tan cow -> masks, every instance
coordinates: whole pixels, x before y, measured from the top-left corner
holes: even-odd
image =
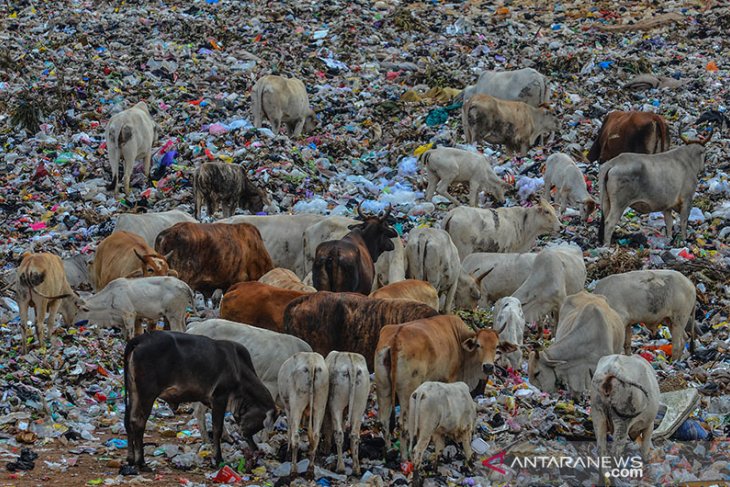
[[[295,291],[312,293],[317,291],[314,287],[304,284],[295,273],[288,269],[280,267],[276,267],[259,278],[258,282],[279,288]]]
[[[389,284],[371,293],[370,297],[374,298],[385,299],[415,301],[426,304],[438,311],[439,305],[439,300],[437,290],[428,282],[415,279],[408,279],[394,283]]]
[[[224,295],[220,304],[220,318],[259,327],[278,332],[284,332],[283,326],[284,312],[289,303],[299,297],[309,294],[304,292],[279,288],[256,281],[240,282],[230,288]]]
[[[135,277],[168,276],[177,277],[177,272],[168,268],[167,256],[162,256],[150,247],[141,236],[130,232],[120,231],[113,233],[102,241],[97,248],[94,259],[91,264],[90,275],[94,289],[98,292],[114,279],[121,277],[131,278]]]
[[[299,137],[304,129],[308,132],[313,131],[316,125],[316,119],[315,112],[310,108],[308,95],[304,83],[297,79],[272,75],[268,75],[259,79],[255,84],[251,92],[254,122],[255,128],[260,128],[264,117],[268,120],[275,135],[279,134],[282,122],[286,125],[289,136]]]

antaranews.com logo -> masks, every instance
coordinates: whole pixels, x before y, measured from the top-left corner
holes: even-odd
[[[513,455],[508,464],[505,460],[507,453],[503,451],[481,462],[484,466],[503,475],[507,473],[503,466],[508,465],[513,471],[527,470],[545,471],[551,469],[574,469],[580,472],[588,472],[592,470],[607,478],[640,479],[644,477],[644,465],[641,456],[616,457],[606,456],[599,457],[591,456],[565,456],[531,455],[525,456]]]

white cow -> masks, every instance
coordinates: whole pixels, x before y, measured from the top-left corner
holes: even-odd
[[[516,298],[510,297],[504,297],[495,302],[494,313],[494,329],[499,335],[499,341],[512,343],[518,346],[516,351],[505,354],[502,354],[498,359],[497,364],[503,367],[512,367],[512,369],[519,372],[522,365],[522,354],[521,347],[523,343],[525,323],[526,322],[520,302]]]
[[[108,189],[113,189],[117,193],[118,183],[118,168],[120,160],[124,159],[124,178],[125,194],[130,195],[130,181],[135,162],[139,157],[144,159],[144,174],[149,177],[152,152],[152,146],[157,143],[158,133],[158,127],[152,119],[145,102],[139,102],[134,106],[112,116],[107,126],[105,134],[107,148],[110,160],[112,180]]]
[[[454,308],[454,302],[460,274],[462,269],[457,250],[448,234],[443,230],[432,228],[416,228],[409,233],[406,247],[407,277],[428,282],[438,291],[440,298],[440,311],[451,312]]]
[[[469,182],[469,205],[476,206],[478,193],[482,190],[489,194],[497,201],[501,203],[505,201],[504,192],[511,187],[505,182],[496,176],[492,168],[490,160],[485,155],[455,148],[441,147],[424,152],[419,158],[419,163],[423,164],[427,173],[428,184],[425,197],[426,201],[431,201],[436,192],[452,201],[457,206],[461,204],[448,191],[450,184],[454,182]]]
[[[143,213],[139,214],[125,213],[118,216],[114,230],[114,232],[124,231],[140,235],[151,248],[154,248],[157,235],[161,232],[180,222],[197,222],[192,216],[180,210],[172,210],[168,211],[155,213]]]
[[[448,232],[458,251],[461,259],[474,252],[525,252],[531,249],[535,242],[535,238],[541,235],[557,233],[561,227],[555,211],[549,203],[541,199],[538,205],[528,208],[516,207],[493,209],[481,209],[462,206],[449,211],[442,222],[442,228]]]
[[[296,468],[300,437],[299,430],[305,410],[309,408],[309,419],[307,427],[309,442],[309,468],[313,473],[315,455],[320,439],[320,433],[326,410],[329,391],[329,376],[328,369],[323,357],[319,353],[309,352],[300,352],[287,359],[282,365],[278,374],[278,384],[279,394],[287,416],[288,428],[289,450],[291,454],[292,476],[296,475]]]
[[[421,384],[410,396],[408,422],[409,442],[415,473],[419,470],[425,451],[433,438],[435,443],[434,462],[438,459],[438,455],[444,450],[447,436],[461,443],[467,462],[471,460],[472,452],[471,444],[473,431],[476,420],[476,405],[470,394],[469,388],[465,382],[448,383],[427,381]]]
[[[607,434],[612,432],[614,445],[612,456],[616,458],[620,457],[629,438],[635,439],[641,435],[641,454],[645,461],[649,459],[649,452],[652,447],[651,437],[654,429],[654,422],[659,408],[660,390],[655,373],[651,365],[643,357],[636,355],[630,356],[618,355],[606,355],[599,360],[592,380],[591,399],[591,414],[600,456],[607,456]]]
[[[552,202],[552,186],[556,187],[556,199],[560,207],[560,214],[564,213],[568,205],[575,205],[580,207],[582,220],[586,220],[595,210],[597,203],[588,191],[583,174],[571,157],[563,153],[556,153],[549,156],[545,163],[546,170],[543,176],[544,180],[544,198]]]
[[[325,359],[329,375],[329,391],[328,410],[331,417],[337,451],[337,470],[342,473],[345,469],[343,457],[344,429],[350,429],[350,441],[354,473],[360,476],[359,450],[360,428],[367,405],[368,396],[370,388],[370,376],[365,358],[361,355],[356,353],[331,351]],[[346,407],[348,411],[347,420],[343,423],[343,414]]]
[[[62,259],[65,274],[69,285],[74,289],[78,289],[83,287],[92,288],[89,272],[89,263],[93,258],[93,254],[76,254]]]
[[[268,75],[259,79],[253,87],[251,93],[254,123],[255,128],[260,128],[264,117],[268,120],[275,135],[279,134],[282,122],[286,125],[288,135],[298,137],[302,134],[303,129],[310,133],[316,127],[316,113],[310,108],[308,95],[304,84],[301,80],[294,78],[289,78],[273,75]]]
[[[537,253],[489,253],[479,252],[468,255],[463,261],[462,265],[465,271],[473,277],[483,276],[481,283],[481,305],[486,307],[503,297],[512,295],[530,275]]]
[[[537,71],[530,68],[509,71],[483,71],[474,85],[467,86],[464,90],[463,97],[465,102],[475,94],[486,94],[500,99],[514,101],[521,101],[535,107],[550,102],[550,89],[548,79]]]

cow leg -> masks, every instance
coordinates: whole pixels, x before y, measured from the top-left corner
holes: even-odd
[[[315,394],[313,400],[314,404],[310,405],[310,414],[313,414],[312,423],[313,430],[308,432],[310,445],[309,458],[310,462],[309,469],[312,473],[314,469],[314,463],[321,436],[322,425],[326,411],[328,395],[326,394]]]
[[[412,460],[414,467],[414,471],[419,470],[422,463],[423,456],[431,440],[435,428],[432,423],[427,423],[429,424],[415,425],[418,433],[417,441],[412,451]],[[410,443],[413,443],[412,438]]]
[[[594,407],[591,411],[592,419],[598,450],[599,456],[603,457],[607,455],[607,425],[608,423],[607,418],[602,410],[598,407]]]
[[[680,234],[683,242],[686,241],[688,220],[691,210],[691,197],[689,201],[685,201],[682,206],[680,212]]]
[[[127,421],[128,447],[128,464],[137,466],[142,471],[149,471],[144,460],[144,450],[143,437],[147,421],[151,412],[155,397],[154,395],[148,395],[137,392],[131,394],[131,399],[129,405],[129,416]]]
[[[650,451],[653,447],[651,438],[653,430],[653,424],[650,422],[644,430],[642,430],[641,435],[640,449],[643,460],[646,462],[648,461]]]
[[[136,157],[135,150],[136,149],[135,144],[127,144],[122,147],[122,153],[124,161],[124,181],[125,193],[128,198],[131,195],[130,190],[130,183],[131,177],[134,167]]]
[[[405,400],[401,400],[401,408],[398,422],[400,431],[400,443],[401,459],[404,460],[408,459],[409,453],[407,446],[408,432],[408,421],[409,407],[408,409],[410,394],[402,394],[398,392],[398,397],[405,398]],[[412,393],[415,388],[410,391]]]
[[[671,241],[673,230],[673,222],[672,209],[664,211],[663,210],[663,214],[665,223],[665,228],[666,235]]]
[[[361,471],[359,459],[359,451],[360,435],[362,419],[363,414],[350,413],[351,420],[350,431],[350,446],[353,465],[353,471],[356,475],[360,475]]]
[[[449,186],[453,180],[449,179],[441,179],[436,186],[436,192],[450,200],[454,205],[458,206],[460,205],[459,201],[448,192]]]
[[[302,118],[298,120],[297,121],[293,130],[292,136],[296,138],[300,137],[306,120],[306,118]]]
[[[462,432],[460,436],[460,442],[464,451],[465,461],[467,465],[471,462],[473,451],[471,445],[473,432],[471,426]]]
[[[375,378],[375,382],[377,394],[378,416],[381,426],[383,436],[387,450],[391,449],[390,419],[393,412],[393,405],[394,399],[391,395],[390,378],[389,366],[391,358],[391,349],[379,351],[375,358],[375,368],[381,371],[376,371]]]
[[[272,130],[275,136],[277,136],[280,134],[281,124],[281,114],[278,115],[273,117],[269,120],[272,126]]]
[[[433,173],[431,171],[427,171],[427,180],[428,180],[425,197],[426,201],[431,202],[434,195],[436,186],[438,181],[438,177]]]
[[[343,411],[347,404],[343,406],[342,403],[343,396],[346,401],[349,395],[338,395],[334,394],[330,396],[329,413],[331,423],[331,427],[334,433],[334,439],[337,451],[337,472],[344,473],[345,467],[343,457],[344,431],[343,430]],[[324,452],[329,454],[329,451]]]
[[[447,292],[446,297],[444,303],[444,307],[441,311],[445,313],[449,313],[454,310],[454,306],[455,296],[457,290],[458,284],[458,278],[452,285]]]
[[[469,196],[468,197],[470,206],[475,207],[477,206],[477,198],[480,190],[480,186],[477,182],[472,180],[469,184],[470,184]]]
[[[55,332],[55,326],[56,318],[58,315],[58,311],[62,301],[57,299],[52,302],[49,307],[48,322],[48,336],[50,340]]]
[[[212,402],[212,417],[213,437],[214,457],[216,466],[222,464],[221,440],[224,424],[224,417],[227,404],[228,403],[227,398],[215,397]]]
[[[119,183],[118,179],[119,165],[120,160],[121,156],[119,148],[114,145],[108,146],[108,151],[110,162],[111,177],[111,181],[109,189],[113,190],[114,194],[116,194],[118,189]]]
[[[604,246],[609,247],[611,243],[611,239],[614,232],[616,226],[617,226],[625,208],[625,206],[621,205],[612,205],[607,216],[605,217],[604,222]]]
[[[614,431],[613,438],[614,442],[613,451],[613,456],[618,459],[623,453],[625,446],[628,441],[628,422],[625,421],[619,418],[613,417]]]
[[[289,398],[289,405],[286,411],[287,418],[289,423],[289,447],[291,455],[291,476],[295,476],[298,474],[297,465],[297,458],[300,441],[300,436],[299,432],[304,411],[307,406],[307,398],[299,398],[296,394]]]
[[[143,161],[144,161],[144,173],[148,180],[149,181],[151,165],[152,152],[150,151],[149,151],[145,153]]]
[[[197,220],[201,220],[201,212],[204,201],[203,202],[204,198],[200,189],[196,189],[194,194],[194,198],[195,216]]]
[[[624,351],[625,355],[631,356],[631,353],[632,331],[632,325],[630,324],[626,326],[625,330]]]
[[[38,297],[34,300],[36,304],[35,309],[36,313],[35,320],[36,334],[40,348],[45,348],[45,327],[44,322],[47,314],[48,302],[45,298]]]
[[[22,353],[25,355],[27,352],[27,345],[28,323],[28,318],[29,296],[22,295],[18,300],[20,323],[22,340],[21,347]]]

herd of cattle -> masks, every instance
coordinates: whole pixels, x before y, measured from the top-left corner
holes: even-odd
[[[193,178],[196,218],[205,204],[210,218],[220,205],[225,218],[215,223],[201,223],[183,211],[119,215],[114,232],[99,243],[89,264],[79,255],[65,260],[48,253],[26,253],[16,273],[23,351],[27,352],[28,307],[34,307],[36,343],[44,347],[46,315],[50,335],[59,312],[67,326],[83,321],[122,329],[128,341],[124,356],[126,399],[125,425],[129,439],[129,464],[145,468],[142,436],[155,399],[162,398],[175,409],[179,403],[198,401],[211,410],[216,463],[222,460],[220,445],[225,410],[231,410],[251,448],[255,432],[270,431],[277,407],[287,414],[291,458],[296,464],[300,426],[307,425],[311,469],[326,416],[331,418],[340,471],[344,471],[344,431],[349,429],[353,469],[357,474],[359,432],[373,372],[379,418],[387,447],[391,444],[390,419],[398,403],[402,458],[412,455],[417,470],[432,436],[439,454],[447,435],[461,442],[468,459],[476,409],[469,393],[498,368],[522,369],[526,323],[551,326],[553,339],[544,351],[530,351],[526,359],[530,383],[549,393],[564,388],[577,396],[591,391],[599,448],[606,449],[605,433],[612,424],[620,445],[629,433],[643,433],[642,452],[647,454],[659,390],[651,367],[631,355],[631,325],[644,322],[651,330],[664,321],[671,324],[673,360],[682,358],[687,330],[694,336],[695,285],[676,270],[644,270],[600,279],[592,293],[586,292],[586,270],[582,250],[573,244],[552,245],[531,253],[538,237],[558,234],[562,226],[550,200],[554,186],[561,214],[568,206],[578,207],[586,220],[599,204],[588,190],[583,173],[568,154],[552,154],[545,163],[545,194],[532,207],[477,208],[480,189],[501,203],[510,186],[497,177],[487,156],[453,148],[434,148],[419,156],[427,178],[427,199],[437,192],[455,204],[436,228],[417,228],[408,233],[406,246],[394,229],[390,209],[379,215],[358,213],[359,220],[336,216],[305,215],[233,216],[238,207],[257,213],[270,203],[267,193],[250,182],[240,165],[202,163]],[[671,150],[666,122],[654,113],[610,112],[589,153],[589,160],[602,162],[599,179],[602,242],[608,247],[614,229],[627,206],[641,213],[664,211],[668,236],[672,235],[672,210],[679,211],[683,239],[707,140],[684,140],[685,145]],[[549,94],[546,78],[532,69],[511,72],[485,73],[464,94],[463,122],[467,141],[503,144],[511,151],[524,154],[539,138],[560,127],[545,105]],[[256,127],[266,118],[277,132],[282,122],[294,137],[311,128],[314,120],[302,82],[268,75],[255,84],[252,94]],[[116,191],[119,156],[124,158],[124,182],[127,193],[134,160],[143,156],[147,173],[157,129],[143,102],[111,118],[106,134]],[[494,306],[494,327],[473,331],[453,311]],[[462,206],[448,191],[451,182],[470,183],[469,206]],[[196,293],[202,293],[204,308],[219,306],[219,318],[201,319]],[[141,333],[144,320],[154,329],[161,318],[169,331]],[[196,409],[203,437],[207,438],[203,406]],[[74,288],[87,283],[96,294],[79,294]]]

